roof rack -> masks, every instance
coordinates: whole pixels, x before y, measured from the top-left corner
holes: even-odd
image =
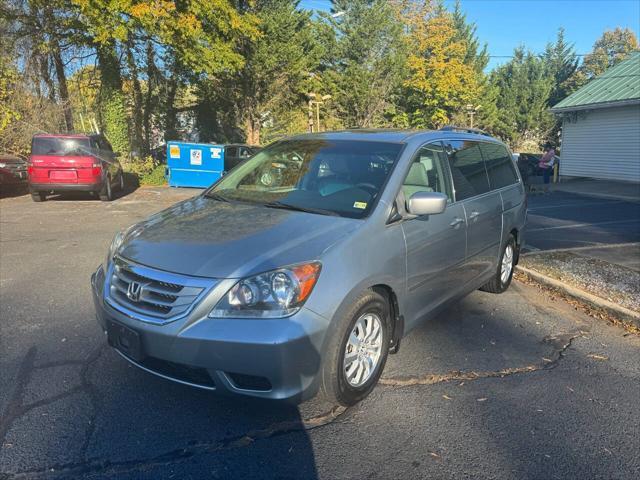
[[[465,127],[461,127],[453,125],[448,125],[438,129],[441,131],[445,131],[460,132],[476,134],[487,136],[490,136],[490,134],[480,129]]]

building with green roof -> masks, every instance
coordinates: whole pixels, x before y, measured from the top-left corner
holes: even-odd
[[[562,117],[563,123],[560,168],[560,176],[564,178],[573,177],[581,177],[640,182],[640,52],[634,52],[625,60],[594,79],[580,89],[551,108],[552,112]]]

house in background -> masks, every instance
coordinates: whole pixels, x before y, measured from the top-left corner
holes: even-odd
[[[640,52],[634,52],[625,60],[594,79],[568,97],[551,108],[552,112],[562,117],[562,144],[559,174],[561,178],[581,177],[640,182]]]

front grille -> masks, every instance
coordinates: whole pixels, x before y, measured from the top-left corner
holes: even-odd
[[[125,260],[119,257],[115,257],[111,268],[108,286],[108,302],[117,309],[129,314],[133,313],[142,320],[162,323],[176,319],[188,313],[197,300],[213,285],[214,280],[179,275],[144,267]]]

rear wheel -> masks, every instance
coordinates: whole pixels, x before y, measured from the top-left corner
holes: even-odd
[[[46,201],[46,194],[43,192],[31,192],[31,197],[34,202],[41,202]]]
[[[516,244],[513,235],[510,235],[502,251],[502,255],[498,264],[497,271],[493,278],[480,289],[492,293],[502,293],[508,289],[512,280],[514,266],[517,253],[516,250]]]
[[[367,396],[375,386],[383,371],[388,356],[390,332],[389,321],[390,314],[387,300],[381,295],[371,290],[367,290],[360,295],[340,321],[335,333],[327,349],[327,356],[322,369],[322,395],[329,401],[347,406],[353,405]]]
[[[105,184],[99,194],[100,200],[103,201],[111,201],[113,198],[113,193],[111,183],[111,178],[107,177],[105,181]]]

